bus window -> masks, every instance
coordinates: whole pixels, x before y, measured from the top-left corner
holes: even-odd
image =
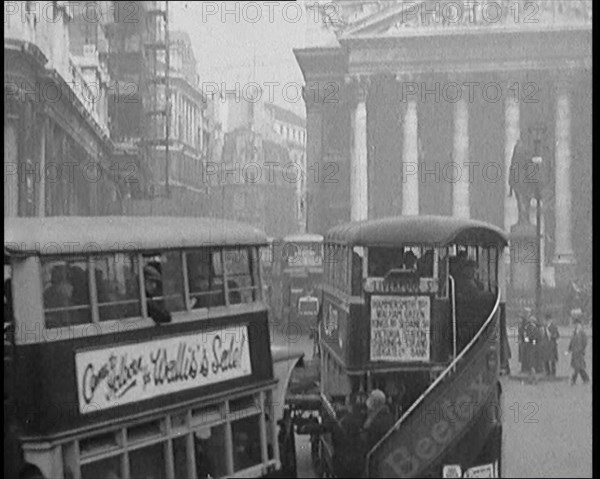
[[[249,417],[232,423],[232,430],[234,457],[234,471],[236,472],[256,465],[262,463],[260,432],[260,424],[259,426],[260,415]]]
[[[197,475],[198,479],[205,479],[209,477],[217,478],[218,477],[225,477],[229,474],[226,468],[225,447],[225,425],[219,425],[211,427],[204,427],[195,431],[194,435],[195,457]],[[189,477],[189,473],[185,475],[180,477]]]
[[[351,292],[352,296],[362,296],[363,280],[363,257],[364,253],[363,249],[359,247],[355,247],[352,253]]]
[[[138,260],[136,255],[115,254],[94,259],[94,269],[99,310],[99,321],[137,317],[141,316],[140,298],[138,274]]]
[[[143,255],[143,266],[145,278],[146,297],[149,304],[151,303],[169,312],[181,311],[185,310],[185,305],[183,295],[184,290],[183,285],[181,253],[177,251],[151,255]]]
[[[78,260],[66,261],[44,260],[42,264],[43,286],[43,293],[46,323],[48,328],[55,328],[92,322],[91,307],[89,295],[88,266],[86,261]]]
[[[404,264],[403,249],[401,248],[369,248],[368,267],[369,276],[382,277],[391,269],[403,269]]]
[[[448,248],[440,248],[438,251],[439,258],[438,259],[438,272],[439,286],[438,297],[443,298],[447,298],[448,294],[448,279],[449,257],[449,253]]]
[[[165,477],[166,473],[164,451],[164,444],[160,443],[148,446],[129,452],[130,472],[131,470],[130,479],[159,479]]]
[[[120,455],[86,464],[81,466],[81,479],[95,479],[100,477],[104,477],[108,479],[116,479],[120,478],[121,464],[121,456]]]
[[[186,256],[187,262],[189,289],[192,308],[206,308],[226,305],[225,304],[223,272],[221,257],[221,251],[213,249],[204,249],[188,252]]]
[[[258,293],[257,288],[257,282],[253,274],[251,267],[252,254],[250,248],[242,249],[228,249],[223,251],[223,255],[225,270],[227,274],[229,300],[229,304],[249,303],[256,301]]]
[[[417,262],[417,272],[420,277],[425,277],[429,278],[433,277],[434,253],[433,249],[426,249],[426,250],[421,257]]]

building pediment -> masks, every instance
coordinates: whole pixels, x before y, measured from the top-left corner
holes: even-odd
[[[325,17],[325,22],[333,28],[341,42],[357,39],[406,37],[439,34],[487,33],[491,30],[547,30],[567,28],[592,28],[592,0],[553,0],[533,2],[526,0],[481,0],[477,1],[433,0],[389,0],[384,2],[338,2],[336,16]]]

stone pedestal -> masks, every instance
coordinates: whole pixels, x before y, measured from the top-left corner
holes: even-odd
[[[511,227],[510,242],[510,283],[512,292],[518,296],[529,296],[534,297],[536,288],[536,270],[539,266],[539,258],[535,224],[518,224]]]

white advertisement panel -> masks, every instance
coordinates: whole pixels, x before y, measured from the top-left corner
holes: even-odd
[[[430,357],[430,296],[416,296],[372,295],[371,300],[371,328],[370,357],[371,361],[429,361]]]
[[[84,414],[182,391],[247,376],[252,373],[249,347],[247,325],[224,330],[202,331],[192,334],[96,350],[76,352],[75,359],[80,413]]]

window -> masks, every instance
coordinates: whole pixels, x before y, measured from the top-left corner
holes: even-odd
[[[363,248],[359,247],[355,247],[352,253],[352,261],[351,294],[354,296],[361,296],[363,287],[363,258],[364,252]]]
[[[184,310],[182,265],[180,252],[167,252],[162,254],[150,255],[143,255],[143,262],[145,281],[146,297],[148,301],[165,310],[171,312]]]
[[[57,260],[43,260],[42,267],[43,294],[46,324],[50,328],[55,328],[80,324],[90,323],[92,319],[89,291],[88,270],[87,260],[79,260],[63,261]]]
[[[208,249],[208,248],[187,253],[186,257],[191,307],[195,309],[200,308],[207,308],[225,305],[225,298],[223,272],[221,257],[221,252],[216,249]]]
[[[249,248],[241,249],[227,249],[223,251],[223,257],[227,279],[227,284],[229,299],[229,304],[249,303],[258,300],[258,289],[257,264],[253,249]]]
[[[217,426],[200,428],[194,432],[194,448],[196,467],[196,471],[198,479],[204,479],[210,476],[215,478],[228,476],[226,464],[225,429],[224,425]],[[178,477],[189,477],[189,475],[177,476]]]
[[[260,415],[246,418],[232,423],[232,430],[234,457],[234,471],[239,471],[256,465],[262,463],[261,452],[260,427],[259,425]]]
[[[159,443],[129,452],[129,459],[131,475],[131,479],[150,479],[148,478],[157,479],[165,477],[166,468],[164,450],[164,444]]]
[[[121,457],[119,456],[112,457],[81,466],[81,479],[96,479],[100,477],[113,478],[121,478]]]
[[[136,255],[116,254],[94,259],[94,269],[100,321],[137,317],[141,315],[138,267],[138,260]]]

